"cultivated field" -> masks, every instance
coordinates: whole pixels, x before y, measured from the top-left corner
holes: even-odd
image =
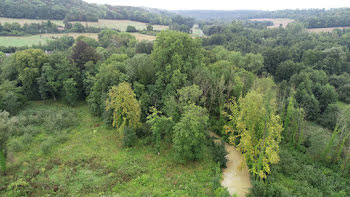
[[[350,29],[350,27],[332,27],[330,28],[315,28],[307,29],[308,32],[317,33],[327,32],[331,32],[336,29],[341,29],[339,30],[346,29]]]
[[[83,36],[95,39],[99,38],[97,33],[64,33],[62,34],[44,34],[40,35],[24,36],[17,37],[13,36],[0,36],[0,46],[7,46],[5,47],[11,46],[16,47],[29,46],[42,44],[42,45],[46,44],[48,40],[53,40],[53,39],[65,36],[70,36],[76,38],[79,36]],[[131,33],[132,35],[136,37],[136,39],[140,41],[142,40],[146,40],[150,41],[155,40],[155,36],[141,34],[139,33]]]
[[[126,31],[126,29],[128,25],[135,26],[137,30],[142,30],[146,28],[147,24],[145,23],[135,21],[125,20],[106,20],[102,19],[97,22],[81,22],[83,25],[101,28],[113,28],[118,29],[121,31]],[[6,18],[0,17],[0,23],[4,24],[6,22],[11,23],[16,22],[22,25],[28,23],[26,24],[35,23],[40,23],[47,20],[26,19],[22,19]],[[168,29],[168,26],[158,25],[153,25],[154,30],[163,30]],[[51,22],[56,24],[60,26],[64,25],[62,20],[51,20]],[[71,23],[75,23],[77,22],[73,22]]]
[[[15,47],[29,46],[42,44],[42,45],[46,44],[49,39],[50,41],[50,38],[43,36],[38,35],[34,35],[32,36],[23,36],[19,37],[11,36],[0,36],[0,46],[4,46],[6,47],[10,46]]]
[[[294,20],[293,19],[283,18],[260,18],[258,19],[251,19],[249,20],[256,21],[271,21],[273,22],[273,26],[269,26],[268,28],[278,28],[281,24],[283,28],[284,27],[285,27],[290,23],[294,22]]]

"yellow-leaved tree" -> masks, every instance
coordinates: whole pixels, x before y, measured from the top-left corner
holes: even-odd
[[[249,169],[256,177],[256,178],[265,179],[270,172],[270,164],[274,164],[279,162],[279,144],[281,141],[281,134],[283,129],[280,117],[277,114],[277,108],[275,96],[275,85],[271,78],[264,78],[256,80],[254,87],[244,98],[241,97],[238,101],[232,100],[225,107],[229,110],[224,114],[229,118],[229,122],[225,126],[226,132],[230,134],[230,142],[234,144],[238,143],[237,148],[242,152]]]
[[[124,82],[119,84],[118,86],[114,86],[109,90],[108,94],[109,98],[106,101],[106,111],[112,111],[113,115],[113,126],[117,128],[117,130],[123,132],[125,127],[135,129],[139,126],[140,122],[140,118],[141,112],[140,104],[136,98],[136,96],[131,87],[129,83]]]

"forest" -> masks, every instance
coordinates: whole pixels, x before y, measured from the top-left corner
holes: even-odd
[[[187,16],[173,16],[172,22],[176,21],[170,29],[156,32],[156,41],[137,41],[133,35],[107,28],[99,29],[98,40],[82,36],[76,38],[65,36],[49,42],[43,46],[15,48],[12,54],[0,53],[0,196],[239,196],[222,185],[222,174],[231,162],[248,169],[251,187],[244,192],[245,196],[271,197],[308,196],[327,196],[348,197],[350,191],[350,30],[335,30],[329,33],[314,34],[306,31],[307,25],[303,22],[292,22],[287,27],[269,28],[268,22],[234,20],[228,23],[205,21],[186,20]],[[34,16],[36,9],[44,9],[47,4],[34,1],[43,7],[36,5],[24,15],[9,15],[21,12],[22,7],[14,1],[0,2],[0,10],[12,7],[13,11],[6,13],[6,17],[58,19],[69,17],[75,5],[87,12],[93,4],[74,1],[42,1],[52,3],[54,14]],[[331,11],[313,10],[278,11],[260,17],[279,17],[284,13],[288,13],[288,17],[310,15],[317,15],[316,19],[321,20],[321,15],[332,21]],[[235,147],[242,156],[242,161],[229,161],[227,146]],[[205,35],[200,37],[193,37],[189,32],[196,21]],[[41,27],[55,29],[49,20]],[[63,9],[62,5],[74,5],[70,11]],[[95,11],[106,9],[107,5],[91,9]],[[96,17],[106,18],[101,12],[96,12]],[[27,31],[20,26],[18,30]]]
[[[28,0],[0,0],[0,17],[35,19],[44,19],[72,21],[87,21],[96,22],[100,19],[130,20],[154,24],[164,25],[177,24],[181,25],[186,24],[192,20],[191,18],[182,16],[166,11],[154,9],[148,9],[136,7],[89,4],[81,0],[38,0],[34,1]]]
[[[233,20],[242,20],[262,18],[287,18],[296,20],[299,22],[303,23],[306,28],[317,28],[340,27],[350,27],[350,21],[348,20],[350,15],[350,8],[334,8],[332,9],[318,9],[284,10],[269,11],[257,10],[234,10],[230,11],[220,10],[183,10],[175,11],[175,13],[195,18],[202,21],[229,22]]]

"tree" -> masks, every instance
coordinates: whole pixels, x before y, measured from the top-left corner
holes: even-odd
[[[289,60],[286,61],[281,63],[280,63],[277,68],[276,73],[276,78],[278,81],[282,81],[284,80],[289,81],[291,77],[295,74],[296,74],[305,67],[302,63],[294,63],[293,61]]]
[[[79,68],[81,72],[84,70],[84,66],[87,62],[91,61],[95,63],[99,60],[99,57],[95,49],[91,47],[84,42],[82,41],[78,41],[73,47],[71,58],[73,61]]]
[[[78,90],[76,81],[73,78],[69,78],[63,82],[63,86],[64,98],[66,102],[67,103],[72,106],[74,106],[76,103],[78,99]]]
[[[29,49],[27,50],[16,52],[15,56],[14,67],[16,67],[18,74],[18,78],[22,85],[24,93],[27,97],[29,99],[38,99],[39,97],[39,92],[38,85],[36,79],[36,78],[40,77],[41,70],[43,65],[48,61],[47,56],[42,50],[38,49]]]
[[[58,79],[58,70],[53,69],[50,65],[49,63],[45,63],[45,64],[42,68],[41,77],[37,78],[37,82],[39,85],[39,91],[42,99],[46,99],[50,96],[51,97],[55,100],[58,95],[58,92],[61,85],[60,81]]]
[[[328,84],[322,87],[321,92],[321,93],[318,99],[320,103],[320,109],[322,113],[325,109],[326,109],[329,104],[335,103],[338,99],[338,95],[334,87]]]
[[[201,158],[203,151],[202,147],[204,146],[204,139],[205,141],[207,123],[209,118],[205,109],[200,107],[193,104],[190,104],[184,108],[184,112],[181,116],[180,120],[174,127],[173,146],[178,157],[182,161],[191,161],[196,160]]]
[[[350,118],[349,120],[350,112],[350,108],[348,105],[347,107],[337,114],[337,121],[331,137],[328,142],[323,152],[322,153],[322,158],[327,161],[331,161],[334,163],[339,161],[341,156],[344,151],[344,147],[349,140],[350,138]],[[332,150],[332,154],[330,156],[329,154]],[[345,162],[347,162],[346,160],[345,158]]]
[[[293,91],[291,95],[289,98],[287,109],[284,120],[284,125],[283,123],[284,129],[284,139],[286,139],[290,144],[298,147],[303,139],[303,134],[302,129],[304,121],[304,111],[302,108],[298,108],[295,106],[296,102],[294,98],[294,93]]]
[[[156,75],[157,76],[156,87],[156,93],[154,94],[164,97],[170,94],[174,95],[176,90],[181,88],[181,87],[185,86],[190,82],[188,80],[193,78],[194,71],[196,67],[202,66],[203,55],[202,54],[199,40],[195,40],[189,35],[185,33],[170,31],[163,31],[158,34],[154,45],[154,49],[151,56],[155,66],[158,71]]]
[[[137,32],[137,31],[136,27],[128,25],[126,29],[126,32]]]
[[[172,132],[174,123],[171,117],[166,117],[159,111],[156,108],[152,107],[150,111],[151,112],[147,118],[147,123],[151,125],[151,129],[153,138],[153,143],[154,143],[156,147],[156,151],[159,153],[160,152],[160,148],[161,140],[167,137],[171,139],[172,135]]]
[[[17,87],[15,81],[10,81],[6,80],[0,83],[0,111],[4,110],[9,112],[9,113],[13,115],[18,112],[18,111],[25,101],[25,97],[23,94],[23,88],[21,87]]]
[[[244,158],[247,163],[250,170],[257,178],[266,179],[268,174],[271,172],[270,168],[270,164],[278,163],[279,159],[279,144],[281,140],[282,126],[280,117],[276,114],[277,110],[274,90],[275,88],[271,79],[264,79],[256,81],[257,87],[248,93],[245,97],[238,100],[237,103],[234,99],[226,105],[228,112],[225,113],[230,121],[225,126],[226,133],[230,133],[230,143],[235,144],[236,140],[239,140],[238,148],[243,154]]]
[[[146,28],[148,32],[153,31],[153,26],[150,24],[148,24]]]
[[[141,110],[139,102],[136,100],[136,96],[131,87],[129,83],[123,82],[117,86],[113,86],[108,93],[108,98],[106,101],[106,111],[112,111],[113,115],[113,126],[117,128],[118,131],[123,131],[125,127],[128,127],[134,129],[138,128],[140,122]]]
[[[89,108],[94,115],[102,115],[107,112],[105,112],[105,105],[108,91],[114,86],[118,86],[120,83],[125,82],[129,80],[129,76],[125,73],[120,70],[126,71],[126,61],[129,57],[125,54],[113,54],[102,64],[99,66],[98,71],[94,79],[94,83],[87,99]]]

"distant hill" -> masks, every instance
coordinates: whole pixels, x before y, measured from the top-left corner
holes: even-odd
[[[161,10],[144,8],[124,6],[99,5],[95,4],[90,4],[81,0],[5,0],[0,0],[0,17],[16,18],[37,19],[65,20],[72,21],[88,21],[95,22],[101,19],[110,19],[131,20],[148,23],[163,25],[170,25],[175,20],[176,22],[176,14]]]
[[[323,9],[283,10],[272,11],[254,10],[233,10],[229,11],[221,10],[180,10],[174,11],[174,13],[196,18],[198,20],[216,20],[231,21],[235,19],[242,19],[265,18],[287,18],[296,20],[303,23],[308,28],[318,28],[335,27],[350,26],[350,8],[339,8],[335,9]]]

